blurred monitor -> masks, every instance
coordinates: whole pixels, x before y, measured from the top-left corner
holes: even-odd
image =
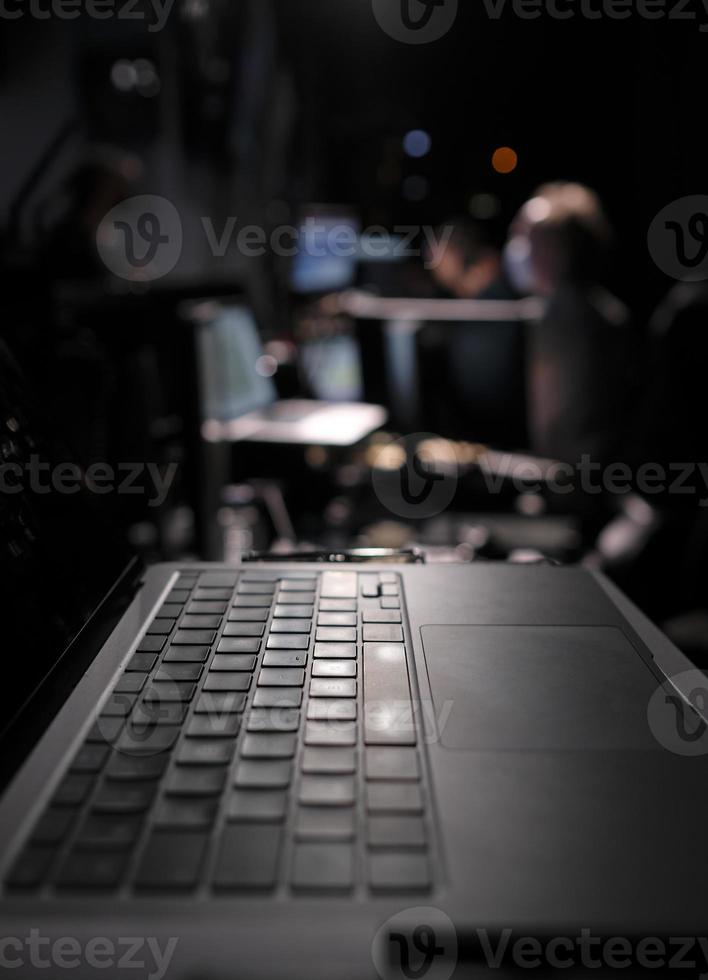
[[[201,396],[203,418],[223,421],[239,417],[253,411],[265,408],[276,401],[277,392],[269,372],[262,345],[254,318],[246,308],[234,306],[224,307],[218,306],[213,319],[199,325],[197,336]]]
[[[296,294],[306,295],[332,292],[351,287],[355,283],[359,250],[359,238],[360,226],[356,217],[345,209],[338,210],[323,207],[312,209],[305,214],[299,224],[298,251],[293,261],[290,277],[291,288]]]
[[[344,335],[303,343],[299,350],[300,362],[309,386],[316,398],[334,402],[362,401],[364,394],[364,390],[361,357],[358,344],[354,337]]]

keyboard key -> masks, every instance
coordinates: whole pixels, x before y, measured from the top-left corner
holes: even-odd
[[[315,697],[338,698],[336,697],[348,698],[352,698],[356,697],[357,687],[356,681],[352,679],[341,679],[313,678],[310,683],[310,696]]]
[[[71,763],[71,771],[74,773],[83,773],[87,774],[96,773],[102,769],[112,751],[108,745],[92,744],[88,744],[81,747]]]
[[[150,755],[162,753],[172,748],[180,733],[180,728],[175,726],[151,726],[146,728],[142,725],[129,725],[121,736],[116,749],[121,753],[131,755]]]
[[[180,630],[216,630],[220,626],[221,620],[221,615],[211,615],[201,614],[199,615],[185,615],[180,622]]]
[[[393,597],[397,597],[399,594],[399,589],[397,584],[391,583],[386,583],[381,585],[380,592],[382,596]]]
[[[367,610],[365,609],[362,616],[364,624],[400,624],[402,620],[400,611],[381,609],[380,610],[372,609]]]
[[[233,590],[230,588],[205,588],[201,587],[196,589],[193,598],[197,601],[227,601],[231,599]]]
[[[172,603],[165,603],[156,614],[156,619],[172,619],[173,621],[180,616],[184,608],[182,604]]]
[[[355,812],[352,808],[310,807],[298,806],[295,828],[295,835],[297,840],[317,840],[324,841],[335,840],[348,841],[354,839],[355,819]]]
[[[267,641],[267,649],[303,650],[307,650],[309,646],[309,636],[296,634],[271,634]]]
[[[20,856],[15,862],[5,880],[5,884],[12,889],[29,889],[39,886],[46,877],[49,871],[57,852],[52,848],[28,847],[22,851]]]
[[[241,672],[252,672],[255,668],[257,657],[252,655],[226,654],[217,654],[213,659],[209,668],[210,672],[232,671]]]
[[[316,587],[316,578],[311,577],[283,579],[280,583],[279,588],[281,592],[296,592],[313,591]]]
[[[297,843],[294,849],[291,882],[295,889],[311,890],[338,891],[350,890],[353,886],[354,878],[354,855],[352,846],[345,843]]]
[[[143,653],[157,653],[161,652],[166,642],[165,636],[155,635],[146,635],[140,642],[137,648],[137,651]]]
[[[236,585],[238,577],[238,573],[234,572],[209,572],[205,573],[201,573],[199,579],[199,588],[227,588],[232,590]]]
[[[431,879],[428,859],[425,855],[415,854],[389,853],[376,853],[369,856],[368,865],[369,881],[372,889],[376,891],[391,891],[428,890],[431,885]]]
[[[357,655],[357,647],[355,643],[316,643],[314,649],[314,654],[315,658],[346,659],[355,659]]]
[[[345,599],[321,598],[319,605],[320,612],[356,612],[357,606],[356,599]]]
[[[307,663],[308,655],[306,651],[267,651],[263,657],[263,667],[304,667]]]
[[[166,636],[170,633],[176,622],[176,619],[156,619],[149,627],[147,631],[147,635],[161,635]]]
[[[177,755],[177,764],[184,765],[222,766],[230,763],[235,747],[234,739],[226,739],[212,740],[187,738],[182,742]]]
[[[235,784],[236,788],[273,789],[283,789],[289,786],[292,773],[292,767],[290,761],[261,760],[253,761],[246,760],[238,763],[235,776]]]
[[[186,630],[178,629],[171,641],[171,646],[190,645],[209,645],[213,643],[216,635],[215,631],[200,629]]]
[[[210,650],[210,646],[189,646],[171,647],[167,651],[162,662],[205,662],[209,654]]]
[[[403,639],[403,631],[401,626],[382,624],[368,624],[363,626],[363,638],[364,642],[385,643],[402,643]]]
[[[246,734],[241,746],[241,757],[246,758],[257,758],[290,759],[294,757],[297,743],[296,735],[284,733],[268,734]]]
[[[256,654],[259,650],[261,641],[257,638],[227,638],[221,639],[217,647],[217,653],[231,654],[236,653],[245,653]]]
[[[248,732],[289,732],[298,731],[300,716],[298,709],[288,708],[253,708],[249,714],[247,726]]]
[[[417,780],[421,777],[417,752],[414,748],[394,747],[368,747],[365,754],[366,768],[366,777],[370,780]]]
[[[321,595],[324,598],[341,598],[356,599],[358,594],[357,589],[357,572],[341,572],[327,571],[322,574]]]
[[[215,800],[195,799],[182,799],[170,797],[162,800],[157,807],[154,819],[155,826],[178,829],[183,828],[187,829],[210,828],[216,819],[217,805]]]
[[[314,610],[314,605],[276,604],[274,611],[274,618],[304,619],[308,620],[312,619]]]
[[[152,831],[141,860],[136,879],[136,888],[146,890],[186,890],[194,888],[198,883],[208,841],[208,833],[198,831],[177,831],[158,829]]]
[[[153,683],[147,690],[144,696],[145,703],[162,703],[177,702],[188,703],[193,698],[196,691],[196,684],[187,682],[174,681],[167,683]]]
[[[141,653],[135,653],[125,668],[126,672],[130,672],[149,673],[153,668],[158,658],[157,654]]]
[[[240,717],[236,714],[222,714],[215,716],[196,714],[190,719],[186,733],[191,738],[204,738],[235,737],[240,729]]]
[[[338,698],[332,699],[321,698],[311,700],[308,705],[307,717],[311,720],[330,721],[354,721],[357,717],[357,705],[356,700],[342,699]]]
[[[343,677],[347,678],[356,677],[357,671],[356,662],[348,660],[329,660],[319,659],[313,664],[312,677],[332,677],[339,678]]]
[[[356,725],[350,722],[312,721],[307,721],[305,731],[305,744],[309,746],[356,746]]]
[[[229,604],[225,601],[192,601],[187,607],[187,615],[194,615],[198,616],[205,615],[211,615],[222,616],[226,611]]]
[[[360,576],[360,586],[362,596],[366,598],[378,597],[380,589],[378,574],[365,574]]]
[[[225,672],[210,672],[203,686],[203,692],[218,692],[247,691],[250,687],[252,679],[250,673],[238,672]]]
[[[65,806],[69,807],[78,806],[85,801],[94,784],[93,778],[89,775],[70,775],[64,777],[56,791],[52,799],[52,806]]]
[[[137,699],[137,694],[112,694],[102,707],[101,712],[102,716],[111,716],[126,717],[130,712]]]
[[[225,637],[262,637],[265,631],[265,624],[256,622],[228,622],[225,627],[222,636]]]
[[[157,672],[154,679],[156,683],[184,681],[198,681],[203,669],[203,664],[185,663],[183,664],[169,664],[160,668]]]
[[[271,606],[272,600],[272,596],[252,595],[246,595],[242,596],[237,596],[233,603],[232,610],[259,609],[267,612]]]
[[[317,625],[321,627],[357,627],[357,617],[356,613],[335,612],[320,612],[317,619]]]
[[[220,795],[224,787],[226,776],[226,769],[195,766],[190,767],[178,766],[171,771],[166,782],[165,791],[168,795],[192,797],[211,797]]]
[[[72,809],[50,807],[41,817],[34,829],[31,839],[33,845],[57,845],[66,837],[76,817],[76,811]]]
[[[191,589],[184,589],[176,588],[169,593],[166,599],[167,603],[185,603],[189,598]]]
[[[259,582],[240,582],[237,591],[237,595],[272,595],[275,590],[275,582],[270,582],[263,581]]]
[[[271,635],[280,633],[289,634],[305,633],[309,634],[312,625],[310,620],[302,619],[279,619],[273,621],[270,629]]]
[[[275,668],[265,667],[261,669],[258,678],[258,687],[303,687],[305,679],[305,670],[298,668]]]
[[[57,877],[57,884],[59,888],[70,888],[95,890],[114,889],[119,885],[127,865],[128,857],[127,853],[117,851],[110,853],[73,851],[67,857]]]
[[[365,643],[363,656],[364,730],[366,744],[384,744],[416,745],[416,740],[405,650],[404,644]],[[378,630],[383,627],[370,627]]]
[[[147,729],[155,725],[181,725],[188,709],[187,704],[180,702],[171,702],[149,703],[141,702],[135,709],[129,723],[131,728],[136,732],[143,728]]]
[[[426,837],[425,828],[422,818],[415,816],[371,815],[367,822],[367,839],[370,848],[405,849],[424,849],[426,845]]]
[[[134,784],[107,782],[101,788],[92,803],[92,809],[98,812],[116,814],[141,813],[147,810],[152,802],[155,790],[154,784],[147,782],[139,782]]]
[[[418,783],[367,783],[366,790],[368,811],[373,812],[410,813],[423,813],[422,793]]]
[[[319,775],[324,774],[353,774],[356,769],[354,748],[335,748],[327,747],[323,748],[307,747],[304,752],[301,766],[304,773]]]
[[[280,822],[285,819],[288,798],[287,792],[280,790],[244,790],[235,790],[229,800],[227,815],[229,821],[241,822],[246,821]]]
[[[383,596],[380,600],[380,605],[382,609],[400,609],[400,600],[395,597],[391,597]]]
[[[113,689],[113,693],[118,694],[123,694],[140,693],[146,682],[146,675],[138,673],[129,673],[123,675],[119,680]]]
[[[119,716],[101,715],[97,720],[95,724],[89,732],[86,738],[86,743],[105,743],[110,745],[114,744],[125,724],[125,719]]]
[[[333,627],[317,627],[315,636],[316,642],[356,642],[357,636],[357,632],[356,628]]]
[[[315,593],[311,591],[305,592],[280,592],[277,597],[276,604],[279,606],[287,606],[314,605],[315,597]]]
[[[229,614],[228,619],[229,623],[234,622],[264,622],[268,619],[269,611],[267,608],[232,608]],[[228,624],[224,635],[230,635],[225,633],[228,628]]]
[[[109,764],[106,771],[106,779],[111,780],[132,782],[139,780],[155,781],[161,778],[169,760],[169,752],[165,752],[157,754],[142,756],[119,754],[114,755]]]
[[[240,824],[225,826],[217,853],[215,866],[216,870],[213,884],[216,889],[269,889],[275,885],[279,859],[282,833],[280,827],[275,824]]]
[[[254,695],[253,707],[274,708],[286,708],[299,707],[301,703],[303,694],[301,689],[297,688],[259,688]]]
[[[140,834],[142,826],[142,820],[138,815],[132,814],[115,815],[105,814],[89,814],[80,828],[75,845],[78,850],[101,850],[106,851],[130,849],[137,840]]]
[[[304,775],[301,780],[299,792],[299,801],[301,805],[324,806],[353,806],[355,799],[354,779],[348,776],[328,775],[317,776],[311,775]]]

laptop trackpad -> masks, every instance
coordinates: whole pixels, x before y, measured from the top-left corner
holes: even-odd
[[[441,744],[447,748],[491,751],[554,750],[658,749],[647,724],[647,703],[659,683],[618,627],[425,626],[421,631]]]

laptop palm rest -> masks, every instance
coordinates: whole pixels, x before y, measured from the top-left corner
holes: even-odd
[[[485,751],[557,751],[659,749],[647,723],[647,705],[659,682],[618,627],[504,626],[423,626],[421,632],[441,746],[446,748]]]

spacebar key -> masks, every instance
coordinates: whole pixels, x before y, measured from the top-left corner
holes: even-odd
[[[366,745],[416,745],[416,738],[405,648],[404,644],[394,643],[365,643],[363,657],[364,725]]]

